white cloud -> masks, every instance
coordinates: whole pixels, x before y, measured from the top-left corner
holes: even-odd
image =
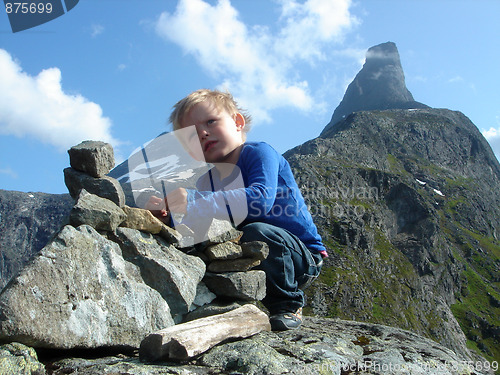
[[[415,75],[417,76],[413,76],[412,79],[417,82],[421,82],[425,83],[429,80],[428,79],[426,76],[420,75]]]
[[[6,175],[14,179],[16,179],[18,178],[18,174],[9,167],[5,168],[0,168],[0,174]]]
[[[202,0],[180,0],[174,14],[163,12],[156,22],[156,32],[163,38],[179,45],[186,53],[194,55],[200,66],[210,74],[222,80],[221,88],[230,90],[258,121],[269,120],[268,111],[275,108],[290,106],[305,111],[309,111],[315,108],[315,101],[310,92],[308,82],[304,81],[293,68],[296,63],[306,63],[313,64],[317,60],[326,58],[323,52],[327,44],[332,49],[332,43],[341,41],[345,32],[358,21],[349,13],[350,0],[308,0],[302,3],[294,0],[280,0],[281,14],[278,24],[281,28],[273,34],[268,27],[262,25],[248,26],[241,21],[237,11],[228,0],[220,0],[213,6]]]
[[[482,133],[489,143],[498,160],[500,161],[500,127],[496,128],[492,127],[488,130],[482,130]]]
[[[340,0],[333,1],[315,0],[309,0],[302,3],[295,0],[281,0],[282,8],[282,13],[281,18],[285,24],[278,37],[275,41],[275,48],[282,54],[289,57],[298,57],[302,59],[307,59],[313,57],[317,57],[324,58],[322,46],[326,43],[339,42],[343,41],[344,33],[359,21],[348,12],[352,1]]]
[[[99,24],[92,24],[91,27],[91,37],[95,38],[96,37],[104,32],[105,29],[104,26],[103,26]]]
[[[81,95],[69,95],[64,92],[61,86],[61,71],[57,68],[45,69],[36,76],[31,76],[23,71],[19,64],[15,62],[7,51],[0,49],[0,109],[0,134],[22,137],[29,136],[56,147],[61,150],[66,150],[84,140],[102,140],[116,145],[120,143],[113,138],[110,132],[111,122],[109,118],[103,116],[101,107],[97,104],[89,101]]]
[[[456,76],[454,77],[453,77],[449,79],[448,78],[448,83],[455,83],[462,82],[465,80],[460,76]]]

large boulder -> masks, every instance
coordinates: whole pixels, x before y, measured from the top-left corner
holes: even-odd
[[[118,228],[115,232],[110,235],[114,241],[120,245],[125,259],[140,268],[144,282],[151,287],[158,291],[169,304],[174,322],[179,323],[182,319],[183,315],[187,314],[196,297],[197,287],[205,273],[205,264],[200,258],[186,254],[151,234],[128,228]]]
[[[0,341],[16,341],[36,347],[68,349],[75,348],[121,347],[138,347],[142,339],[150,332],[168,327],[174,324],[168,304],[159,292],[145,283],[142,277],[143,271],[138,266],[124,260],[120,247],[115,243],[106,239],[90,226],[83,225],[77,228],[65,226],[57,235],[6,287],[0,295]]]

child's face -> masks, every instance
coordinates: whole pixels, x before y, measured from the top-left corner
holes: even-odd
[[[206,101],[194,105],[183,117],[181,125],[183,129],[194,124],[198,136],[205,161],[212,163],[228,163],[235,164],[238,160],[240,147],[243,143],[243,130],[245,123],[243,116],[238,113],[234,115],[230,115],[226,110],[217,108],[211,101]]]

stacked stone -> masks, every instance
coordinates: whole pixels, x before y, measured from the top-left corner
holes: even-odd
[[[113,147],[107,143],[96,141],[85,141],[68,150],[71,167],[64,169],[65,182],[70,194],[77,201],[70,214],[70,224],[76,227],[83,224],[88,224],[98,230],[113,231],[119,226],[135,229],[154,234],[158,234],[169,243],[177,247],[183,248],[183,240],[182,235],[164,224],[146,210],[127,206],[125,202],[125,195],[121,185],[116,179],[106,176],[115,165]]]
[[[76,200],[83,188],[90,193],[109,200],[113,202],[120,207],[125,206],[125,194],[120,184],[116,179],[106,176],[114,166],[114,153],[111,145],[98,141],[85,141],[73,147],[68,151],[71,167],[64,170],[65,183],[71,196]]]
[[[186,321],[205,316],[229,311],[248,302],[261,301],[266,295],[266,277],[264,271],[254,269],[269,255],[269,249],[266,243],[257,241],[251,242],[241,242],[242,232],[233,228],[229,222],[214,220],[207,235],[208,239],[198,246],[198,256],[204,260],[207,266],[207,272],[202,280],[217,297],[212,303],[203,306],[188,315]]]

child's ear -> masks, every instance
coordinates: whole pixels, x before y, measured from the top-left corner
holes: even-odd
[[[241,113],[237,112],[233,117],[238,130],[240,130],[240,131],[244,128],[245,124],[245,120],[243,115]]]

